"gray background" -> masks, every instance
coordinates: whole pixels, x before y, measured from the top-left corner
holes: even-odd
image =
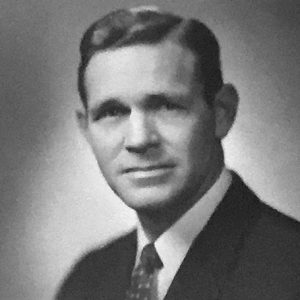
[[[105,185],[87,145],[80,136],[76,126],[74,111],[79,105],[76,89],[76,69],[78,61],[78,44],[82,33],[91,22],[113,8],[147,3],[146,1],[88,0],[1,0],[0,5],[0,243],[0,300],[30,300],[51,299],[57,285],[72,262],[84,251],[131,227],[134,222],[133,213],[124,207]],[[216,33],[222,44],[225,79],[235,83],[239,91],[241,103],[237,121],[225,143],[228,164],[238,170],[265,202],[300,220],[300,103],[299,99],[300,57],[300,2],[283,0],[220,1],[210,0],[168,1],[151,1],[189,16],[201,17]]]

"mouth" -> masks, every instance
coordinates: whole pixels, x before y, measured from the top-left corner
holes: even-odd
[[[173,172],[175,165],[167,164],[158,164],[160,165],[137,166],[132,167],[124,169],[123,173],[135,186],[142,187],[156,186],[164,184],[169,178]]]
[[[123,173],[127,174],[128,173],[149,173],[157,171],[166,170],[173,168],[174,168],[174,165],[168,164],[159,164],[161,165],[157,165],[141,166],[141,167],[139,166],[127,168],[123,170]]]

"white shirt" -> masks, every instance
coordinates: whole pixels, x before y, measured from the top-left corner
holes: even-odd
[[[162,300],[165,296],[170,286],[173,279],[189,249],[193,241],[202,230],[215,210],[217,206],[222,200],[232,181],[232,177],[228,169],[224,168],[217,180],[213,185],[189,210],[155,241],[155,247],[160,258],[164,266],[157,272],[157,299]],[[138,247],[136,259],[136,264],[139,260],[140,254],[145,245],[151,242],[147,238],[143,230],[142,226],[138,223],[137,231]]]

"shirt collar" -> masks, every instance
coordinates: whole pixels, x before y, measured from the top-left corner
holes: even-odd
[[[206,224],[216,208],[223,198],[231,183],[232,177],[228,169],[224,167],[220,175],[216,181],[212,186],[189,210],[155,241],[155,247],[161,260],[163,263],[163,269],[168,270],[169,275],[175,275],[185,256],[193,241],[202,230]],[[137,232],[138,242],[137,261],[140,255],[142,248],[149,242],[140,224],[138,222]]]

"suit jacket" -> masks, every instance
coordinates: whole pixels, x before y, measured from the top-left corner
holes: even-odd
[[[214,299],[231,300],[300,300],[300,223],[282,214],[261,202],[246,186],[237,175],[233,174],[233,182],[222,201],[203,230],[197,237],[193,243],[175,277],[164,300],[210,300]],[[134,265],[136,252],[136,232],[132,232],[102,248],[91,252],[77,263],[63,284],[57,296],[57,300],[113,300],[124,299],[125,292],[130,283],[130,276]]]

